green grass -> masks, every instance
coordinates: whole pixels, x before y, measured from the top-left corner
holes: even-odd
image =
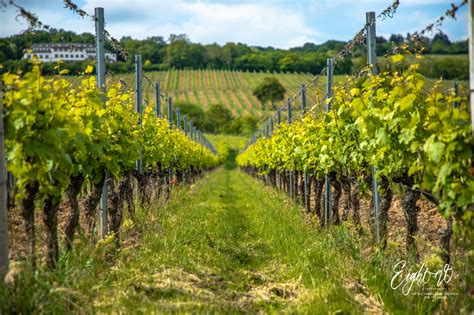
[[[95,302],[100,311],[187,312],[191,311],[232,312],[250,312],[278,310],[309,310],[314,307],[323,312],[341,310],[348,312],[353,310],[350,295],[340,284],[334,281],[340,271],[327,268],[334,260],[339,261],[338,266],[348,270],[350,261],[344,258],[343,253],[329,249],[336,241],[330,243],[302,220],[297,207],[285,205],[281,196],[267,197],[269,192],[252,179],[237,171],[220,170],[205,178],[189,195],[180,197],[162,211],[161,215],[152,221],[152,227],[145,236],[139,250],[118,261],[113,269],[111,280],[105,290],[101,290]],[[340,230],[332,237],[342,237],[336,234],[348,232]],[[332,302],[326,305],[325,298]]]

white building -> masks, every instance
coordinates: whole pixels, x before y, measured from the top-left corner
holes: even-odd
[[[95,45],[91,44],[73,43],[41,43],[37,44],[33,44],[30,50],[26,51],[22,59],[31,59],[35,54],[42,62],[53,62],[61,60],[64,61],[80,61],[88,59],[96,59],[96,50]],[[117,62],[117,55],[105,49],[105,57],[106,61],[113,62]]]

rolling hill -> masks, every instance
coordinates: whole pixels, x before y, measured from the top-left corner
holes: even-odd
[[[298,92],[302,83],[306,83],[313,78],[313,74],[293,73],[247,72],[224,70],[170,70],[168,71],[146,72],[146,76],[153,82],[160,82],[162,96],[172,96],[174,102],[189,102],[206,108],[214,104],[221,104],[228,108],[234,116],[252,115],[263,116],[266,111],[262,111],[261,103],[252,95],[252,91],[266,76],[274,76],[283,84],[287,91],[286,97],[292,96]],[[108,77],[107,82],[123,80],[129,88],[134,89],[134,73],[127,73]],[[143,92],[145,103],[154,99],[154,87],[147,80],[143,80]],[[308,91],[308,105],[312,105],[316,100],[315,92]],[[323,77],[318,85],[320,91],[324,90],[325,80]],[[72,77],[71,80],[75,83],[79,82],[80,77]],[[341,80],[345,77],[341,76],[335,80]],[[284,105],[287,101],[283,101],[279,105]]]
[[[270,111],[268,103],[267,108],[264,112],[260,103],[252,94],[253,89],[266,77],[271,76],[275,77],[283,84],[287,91],[286,97],[292,96],[298,92],[302,83],[308,83],[314,76],[308,73],[281,73],[259,72],[242,72],[242,71],[198,69],[199,70],[176,70],[149,72],[144,73],[151,81],[143,80],[143,92],[145,104],[154,99],[154,82],[160,82],[162,96],[172,96],[174,102],[188,102],[201,106],[205,109],[214,104],[221,104],[230,110],[235,117],[249,115],[261,117],[268,117]],[[326,77],[321,77],[317,82],[316,87],[307,91],[308,107],[312,106],[318,98],[324,97],[325,91]],[[134,73],[107,75],[107,82],[122,80],[126,83],[128,88],[134,89],[135,83]],[[347,80],[347,75],[336,75],[334,79],[334,84]],[[454,82],[448,80],[442,83],[445,88],[450,88]],[[72,83],[79,83],[80,77],[71,77]],[[460,91],[464,94],[465,82],[461,82]],[[427,84],[430,86],[436,81],[429,79]],[[300,110],[299,101],[293,110]],[[286,105],[286,101],[281,101],[278,106]]]

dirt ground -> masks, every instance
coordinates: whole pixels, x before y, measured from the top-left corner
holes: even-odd
[[[421,257],[425,255],[433,252],[433,248],[439,248],[441,238],[447,226],[446,221],[438,210],[437,206],[421,197],[416,203],[419,208],[418,219],[418,231],[415,237],[417,248]],[[400,202],[400,196],[394,194],[391,206],[388,212],[388,246],[398,248],[403,254],[406,250],[406,245],[407,222],[402,208]],[[369,218],[372,206],[369,196],[361,196],[360,205],[360,213],[362,225],[365,231],[369,231]],[[340,216],[342,217],[344,193],[340,197],[339,208]],[[310,188],[311,207],[314,207],[315,198],[313,188]],[[352,213],[349,213],[348,218],[350,223],[352,219]],[[298,197],[297,199],[298,203],[302,197]],[[321,209],[324,209],[322,204]]]
[[[446,220],[443,218],[435,205],[425,200],[418,200],[417,205],[419,207],[418,220],[418,224],[419,230],[416,237],[416,244],[421,255],[426,254],[433,247],[439,247],[440,241],[442,234],[446,228]],[[405,251],[405,243],[407,227],[407,222],[400,203],[400,197],[394,196],[391,207],[388,212],[388,245],[397,246],[400,250]],[[368,221],[370,210],[370,202],[364,199],[361,203],[361,219],[365,228],[368,229]]]

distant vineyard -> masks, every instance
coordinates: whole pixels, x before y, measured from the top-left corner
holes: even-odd
[[[271,111],[269,108],[263,112],[260,102],[252,95],[252,91],[264,77],[274,76],[282,83],[287,91],[286,97],[292,96],[298,92],[303,82],[308,82],[314,75],[307,73],[282,73],[260,72],[248,72],[225,70],[171,70],[167,71],[151,72],[146,74],[152,82],[161,82],[161,93],[165,96],[173,95],[173,102],[189,102],[201,106],[205,109],[214,104],[222,104],[231,111],[235,117],[249,115],[267,118]],[[108,85],[122,80],[133,90],[135,77],[134,73],[128,74],[118,74],[108,78]],[[324,95],[325,83],[322,81],[316,84],[316,89],[310,90],[307,96],[309,104],[315,104],[317,100],[315,90],[319,90],[319,96]],[[154,91],[151,85],[144,82],[143,89],[145,105],[154,99]],[[346,81],[348,76],[340,75],[335,75],[335,82]],[[454,81],[446,80],[442,85],[447,89],[452,87]],[[79,84],[81,77],[73,77],[69,79],[75,84]],[[466,89],[465,82],[461,82],[459,88],[462,92]],[[427,86],[431,87],[435,81],[428,79]]]
[[[190,102],[206,108],[213,104],[221,104],[228,108],[234,116],[255,115],[264,116],[264,113],[258,100],[252,95],[252,91],[262,79],[268,76],[274,76],[283,84],[287,91],[286,96],[292,96],[298,91],[302,83],[307,81],[313,77],[313,74],[293,73],[247,72],[224,70],[169,70],[171,71],[150,72],[146,75],[154,82],[160,82],[161,86],[161,90],[164,95],[172,95],[175,102]],[[126,82],[130,88],[134,88],[134,73],[115,75],[109,81],[116,81],[120,79]],[[144,81],[144,99],[151,101],[154,96],[153,87]],[[313,92],[308,96],[308,100],[312,103],[317,100]],[[79,82],[81,78],[77,77],[71,80],[75,82]],[[338,79],[344,79],[341,75]],[[320,88],[323,89],[322,82]]]

